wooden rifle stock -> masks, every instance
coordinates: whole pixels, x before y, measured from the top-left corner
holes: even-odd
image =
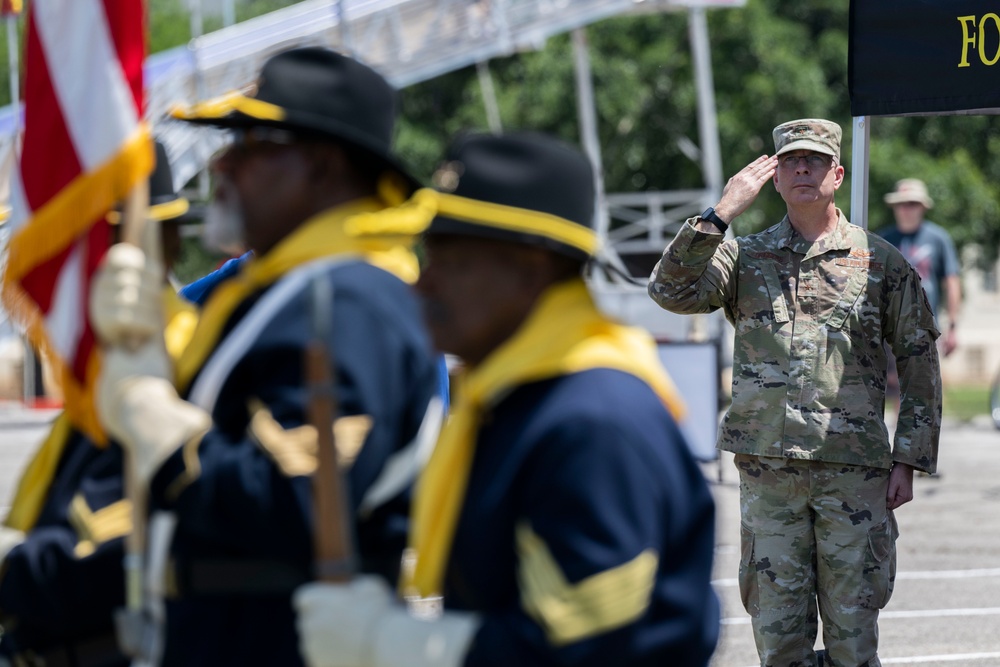
[[[346,481],[340,470],[333,425],[339,410],[336,395],[334,355],[327,345],[332,318],[333,291],[327,274],[323,273],[312,280],[312,313],[313,335],[306,347],[304,355],[304,375],[308,392],[307,418],[310,424],[316,428],[318,465],[313,479],[315,573],[317,580],[330,583],[340,583],[350,580],[354,569],[353,518]]]

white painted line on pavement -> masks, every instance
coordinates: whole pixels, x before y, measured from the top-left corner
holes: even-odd
[[[973,608],[939,609],[899,611],[882,611],[879,615],[879,620],[903,618],[927,618],[950,617],[979,616],[1000,615],[1000,606],[991,608]],[[751,620],[749,616],[722,618],[721,625],[748,625]]]
[[[1000,568],[991,568],[987,569],[952,570],[930,571],[897,572],[896,579],[926,579],[930,580],[941,579],[987,578],[990,577],[1000,577]]]
[[[904,572],[897,572],[896,578],[910,580],[932,580],[955,579],[967,579],[1000,577],[1000,568],[983,568],[979,569],[957,570],[939,570]],[[733,587],[738,586],[738,579],[734,578],[712,580],[713,586],[724,587]]]
[[[994,652],[990,653],[947,654],[932,656],[923,656],[892,658],[880,658],[880,662],[884,665],[889,664],[912,664],[936,662],[963,662],[973,660],[983,660],[1000,658],[1000,652]]]
[[[1000,658],[1000,652],[987,653],[948,654],[928,656],[900,657],[896,658],[884,658],[880,657],[880,661],[883,665],[896,664],[913,664],[926,663],[949,662],[960,662],[984,660]],[[758,665],[749,665],[746,667],[758,667]]]
[[[882,611],[879,615],[879,620],[899,618],[925,618],[948,617],[977,616],[1000,615],[1000,607],[992,608],[967,608],[928,610],[892,611]]]

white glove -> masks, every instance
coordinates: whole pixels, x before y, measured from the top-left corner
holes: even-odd
[[[24,541],[25,537],[24,533],[18,530],[5,526],[0,526],[0,563],[5,559],[9,552]]]
[[[133,245],[117,244],[110,248],[95,275],[91,289],[90,314],[92,325],[102,342],[107,345],[124,345],[135,346],[162,332],[164,327],[161,295],[164,283],[164,271],[157,261],[147,261],[144,252]]]
[[[476,615],[457,612],[445,612],[440,618],[430,621],[419,620],[409,615],[403,607],[394,603],[394,597],[385,582],[376,576],[363,575],[344,585],[313,583],[300,587],[293,596],[293,603],[298,612],[297,622],[301,652],[309,667],[459,667],[463,662],[469,646],[480,622]]]
[[[130,452],[140,483],[148,483],[163,462],[175,451],[195,436],[208,430],[212,422],[210,415],[203,409],[179,398],[174,386],[168,379],[170,366],[161,336],[157,336],[132,352],[115,346],[106,351],[97,385],[96,401],[99,417],[104,428]]]

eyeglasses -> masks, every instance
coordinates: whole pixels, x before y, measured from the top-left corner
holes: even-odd
[[[298,141],[298,137],[292,132],[284,129],[262,126],[253,126],[244,128],[235,128],[230,131],[231,140],[229,148],[239,150],[250,150],[262,147],[267,144],[285,146],[292,145]]]
[[[781,158],[780,162],[781,166],[787,169],[792,169],[796,168],[801,160],[804,160],[806,165],[810,169],[820,169],[829,167],[832,161],[832,157],[813,153],[805,155],[788,155]]]

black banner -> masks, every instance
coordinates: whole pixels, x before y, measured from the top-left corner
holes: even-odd
[[[852,116],[920,114],[979,113],[1000,113],[1000,3],[995,0],[852,0],[850,7],[849,52],[849,86]]]

